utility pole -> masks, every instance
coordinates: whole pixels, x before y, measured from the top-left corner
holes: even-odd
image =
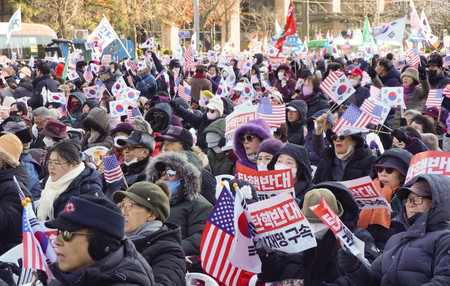
[[[303,3],[302,24],[303,40],[306,36],[309,41],[309,0],[305,0]]]
[[[195,38],[196,44],[196,50],[199,51],[199,0],[194,0],[194,32],[196,35],[196,40]]]

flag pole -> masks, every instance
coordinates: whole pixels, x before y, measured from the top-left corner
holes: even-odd
[[[123,180],[127,189],[129,188],[129,187],[126,180],[125,175],[122,175]]]

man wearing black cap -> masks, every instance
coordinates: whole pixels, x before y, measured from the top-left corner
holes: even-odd
[[[155,148],[155,141],[151,135],[145,132],[139,130],[135,130],[130,134],[128,138],[116,140],[118,145],[122,146],[123,151],[124,161],[121,165],[122,170],[127,182],[128,186],[130,186],[136,182],[145,180],[146,176],[145,169]],[[123,180],[121,180],[107,185],[105,194],[108,198],[114,192],[118,190],[126,190],[127,188]]]
[[[162,147],[161,151],[163,152],[176,151],[191,150],[193,143],[193,138],[191,133],[187,130],[181,127],[177,126],[172,126],[165,135],[156,136],[155,138],[156,142],[162,142]]]
[[[112,94],[111,91],[112,87],[117,80],[118,76],[112,73],[112,71],[110,67],[105,65],[102,65],[98,74],[99,78],[108,90],[110,96]]]
[[[105,198],[82,195],[77,197],[72,197],[57,218],[46,223],[47,227],[59,230],[55,240],[57,259],[57,263],[50,266],[52,271],[56,278],[50,285],[153,285],[154,281],[151,268],[128,239],[124,239],[124,219],[119,208],[112,202]]]
[[[445,88],[449,83],[450,85],[450,78],[445,75],[443,71],[443,61],[441,55],[436,55],[429,59],[427,66],[428,70],[430,87],[433,89],[441,89]],[[445,109],[450,110],[450,99],[446,97],[445,96],[442,105],[442,107],[447,108]]]

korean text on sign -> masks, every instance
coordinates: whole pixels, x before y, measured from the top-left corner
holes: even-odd
[[[349,188],[353,195],[360,209],[367,209],[386,208],[391,210],[390,204],[387,201],[378,190],[369,176],[360,178],[346,181],[339,182]]]
[[[446,176],[450,176],[450,153],[446,152],[434,151],[428,151],[426,152],[421,152],[417,154],[412,158],[406,177],[406,181],[408,181],[414,177],[421,174],[438,174]]]

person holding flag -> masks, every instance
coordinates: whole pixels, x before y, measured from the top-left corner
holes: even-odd
[[[283,102],[288,103],[291,101],[295,93],[296,79],[296,75],[291,69],[289,65],[283,63],[276,69],[274,73],[275,77],[270,84],[279,91],[283,96]]]

